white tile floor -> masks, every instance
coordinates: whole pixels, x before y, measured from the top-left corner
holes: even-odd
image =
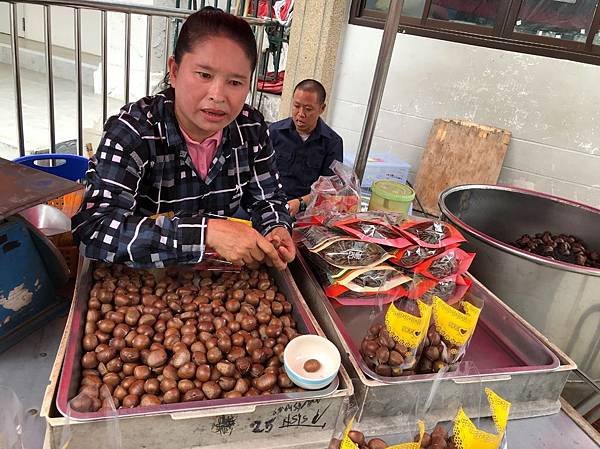
[[[21,70],[21,86],[23,110],[23,119],[25,146],[26,152],[48,148],[50,143],[49,130],[49,114],[47,80],[46,74],[25,70]],[[10,65],[0,63],[0,96],[3,100],[0,109],[0,157],[11,159],[18,157],[18,140],[14,88],[12,69]],[[77,109],[76,90],[74,81],[54,77],[55,119],[56,143],[77,138]],[[88,86],[83,86],[83,122],[84,128],[94,129],[100,133],[102,119],[101,96],[94,93],[92,88]],[[117,111],[123,105],[123,99],[108,98],[108,115]]]

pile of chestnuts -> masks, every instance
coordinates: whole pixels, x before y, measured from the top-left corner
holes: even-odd
[[[94,412],[111,406],[110,399],[118,409],[182,402],[234,398],[300,391],[290,380],[283,368],[283,353],[288,342],[297,336],[296,323],[292,315],[292,305],[279,290],[265,269],[228,272],[195,271],[191,269],[167,269],[165,278],[159,279],[148,271],[131,269],[120,265],[98,265],[93,272],[94,283],[90,293],[82,340],[83,354],[81,360],[82,374],[79,393],[70,406],[80,412]]]

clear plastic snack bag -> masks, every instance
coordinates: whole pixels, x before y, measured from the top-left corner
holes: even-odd
[[[480,391],[482,383],[479,370],[473,362],[468,361],[458,364],[451,372],[447,367],[434,374],[432,385],[426,401],[419,410],[420,414],[425,422],[426,432],[421,436],[416,434],[414,438],[421,437],[421,449],[457,449],[453,444],[453,419],[463,407],[467,406],[473,415],[480,416],[481,400],[478,394],[473,395],[473,391]],[[469,384],[473,385],[472,389],[463,388],[450,395],[440,393],[439,388],[450,378],[457,378],[460,377],[469,377]]]
[[[386,304],[407,293],[407,288],[403,285],[407,283],[412,279],[400,271],[389,265],[384,264],[373,267],[350,270],[340,276],[332,279],[329,283],[324,286],[324,291],[327,296],[345,305],[377,305],[377,301],[380,300]]]
[[[334,174],[333,176],[321,176],[311,187],[311,194],[308,202],[306,212],[296,215],[297,225],[300,226],[311,224],[322,224],[331,217],[335,215],[358,211],[361,203],[360,190],[360,184],[352,168],[338,161],[334,161],[330,167]]]
[[[394,422],[398,426],[392,426],[385,435],[369,435],[364,426],[359,420],[359,409],[353,401],[348,401],[351,405],[343,407],[336,424],[336,428],[327,449],[420,449],[421,440],[418,436],[423,436],[425,429],[425,425],[423,421],[416,418],[416,413],[409,413],[394,417]],[[417,430],[417,437],[413,438],[413,433]],[[419,404],[417,399],[414,404]]]
[[[471,296],[453,305],[447,303],[435,295],[432,301],[432,319],[427,331],[422,356],[417,369],[418,373],[429,373],[452,368],[452,366],[460,362],[463,358],[476,328],[484,300]]]
[[[370,370],[376,374],[378,380],[383,381],[387,378],[414,375],[422,352],[431,316],[431,306],[420,300],[412,300],[404,296],[384,306],[381,300],[378,308],[380,312],[375,314],[369,327],[361,343],[360,352],[364,362]]]
[[[427,248],[416,245],[412,245],[408,247],[400,249],[394,253],[394,257],[389,261],[405,269],[411,269],[417,266],[423,262],[443,252],[443,248]]]
[[[457,449],[507,449],[508,447],[506,436],[506,431],[511,404],[489,388],[485,388],[484,390],[489,408],[491,412],[491,421],[488,419],[480,419],[475,422],[470,418],[465,410],[461,407],[454,419],[453,426],[453,434],[450,441],[452,446],[449,449],[453,447]],[[484,415],[480,411],[479,416]]]
[[[94,414],[94,418],[101,421],[96,425],[96,429],[102,429],[102,449],[122,449],[122,443],[117,410],[110,390],[107,385],[102,384],[100,388],[96,386],[89,385],[82,387],[79,393],[69,401],[68,406],[66,420],[66,424],[63,428],[59,449],[77,449],[77,438],[82,438],[82,436],[76,436],[73,427],[77,426],[76,419],[86,416],[86,414],[95,409],[99,400],[101,406]]]
[[[419,298],[428,302],[432,301],[434,295],[451,305],[455,304],[463,298],[472,284],[471,280],[463,275],[452,275],[440,280],[434,280],[418,274],[414,274],[413,282],[409,290],[409,298],[414,299]]]
[[[0,448],[5,449],[24,449],[23,436],[23,415],[22,404],[12,389],[0,385]]]
[[[483,388],[483,382],[478,370],[473,362],[462,362],[456,372],[448,373],[444,372],[437,375],[423,413],[426,418],[426,432],[421,438],[421,449],[508,449],[506,432],[511,404],[489,388]],[[469,390],[464,389],[462,394],[452,398],[447,398],[440,404],[441,398],[436,395],[437,384],[448,375],[457,376],[469,376],[474,388]],[[454,415],[448,419],[436,420],[440,415],[437,410],[443,410],[443,416],[447,416],[448,409],[455,410]],[[457,406],[456,402],[456,398],[460,398]]]
[[[318,252],[323,259],[330,264],[340,268],[351,269],[355,269],[373,267],[380,264],[392,256],[380,246],[376,244],[359,240],[341,240],[335,242]]]
[[[320,225],[313,225],[294,229],[293,237],[296,242],[301,242],[310,251],[317,252],[338,241],[343,240],[353,240],[353,238],[346,235],[338,230]]]

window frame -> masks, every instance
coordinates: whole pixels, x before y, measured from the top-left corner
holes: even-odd
[[[422,17],[418,18],[403,15],[400,20],[399,32],[407,34],[461,43],[522,53],[556,58],[591,64],[600,65],[600,45],[593,45],[593,41],[596,35],[600,30],[600,0],[597,2],[585,42],[562,40],[545,36],[540,36],[517,32],[514,28],[523,0],[500,0],[494,27],[456,23],[435,19],[428,18],[432,0],[425,0]],[[377,11],[364,8],[367,0],[352,0],[349,23],[357,25],[383,29],[388,11]]]

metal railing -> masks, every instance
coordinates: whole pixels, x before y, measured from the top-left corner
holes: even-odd
[[[131,14],[146,16],[145,91],[149,96],[151,89],[152,20],[156,17],[165,19],[164,65],[161,72],[166,73],[169,54],[169,40],[173,33],[173,22],[177,24],[188,17],[194,10],[141,5],[128,3],[87,0],[0,0],[0,3],[8,3],[9,7],[10,38],[15,96],[15,104],[19,152],[20,156],[25,155],[25,139],[23,121],[23,107],[21,87],[21,72],[19,60],[19,43],[17,5],[22,4],[42,5],[44,9],[44,49],[46,66],[49,107],[50,150],[53,154],[56,148],[53,70],[52,55],[53,57],[51,7],[55,6],[72,8],[74,29],[74,60],[76,71],[75,81],[77,100],[77,145],[79,154],[83,155],[83,115],[81,21],[81,9],[99,11],[101,15],[100,36],[101,42],[100,49],[102,89],[102,124],[106,121],[108,113],[107,72],[107,12],[125,13],[125,35],[124,90],[125,103],[129,102],[130,85],[131,33]],[[258,56],[260,61],[264,28],[272,23],[268,20],[254,17],[243,17],[254,29],[257,42]],[[254,71],[251,87],[251,104],[254,105],[258,83],[257,69]],[[230,6],[228,1],[228,11]]]

